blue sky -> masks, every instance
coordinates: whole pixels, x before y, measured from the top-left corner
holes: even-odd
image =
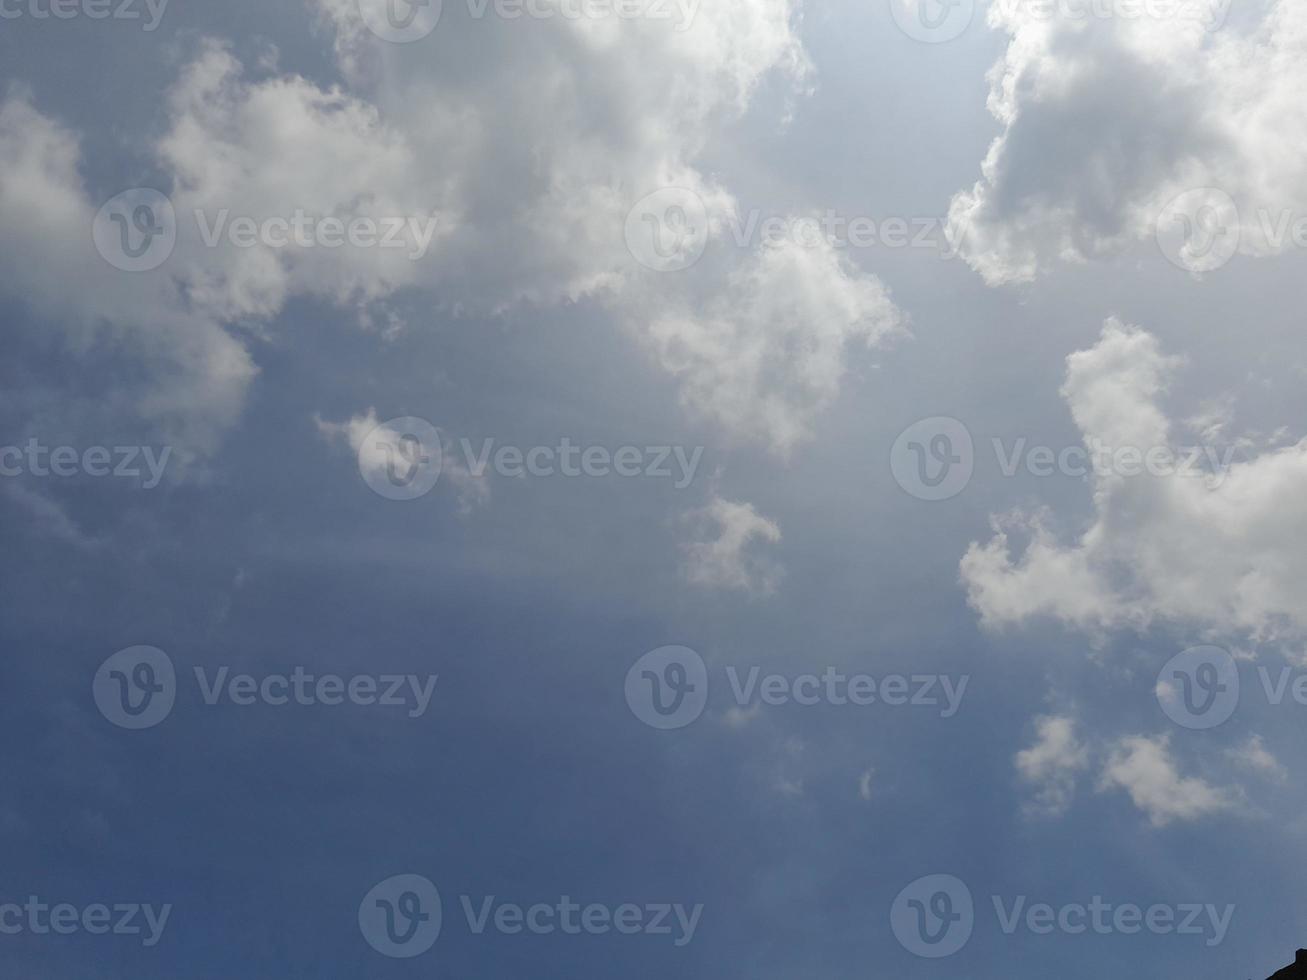
[[[854,977],[1262,977],[1284,966],[1307,934],[1298,866],[1307,843],[1296,745],[1307,710],[1307,577],[1300,281],[1307,235],[1304,13],[1275,0],[1195,6],[1088,3],[750,0],[577,9],[561,0],[515,8],[446,0],[423,36],[387,41],[382,0],[166,5],[137,19],[0,2],[0,436],[6,773],[0,793],[0,963],[12,977]],[[564,929],[566,902],[592,908],[590,925]]]

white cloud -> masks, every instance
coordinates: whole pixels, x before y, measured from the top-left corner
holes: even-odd
[[[724,287],[696,309],[688,307],[657,313],[648,325],[647,335],[662,365],[682,380],[682,400],[700,413],[721,423],[727,430],[763,443],[783,456],[811,435],[813,421],[837,396],[845,370],[845,350],[852,340],[869,347],[899,329],[901,317],[879,281],[859,275],[847,260],[830,248],[787,243],[765,248],[732,271]]]
[[[1265,746],[1263,737],[1254,733],[1240,746],[1227,750],[1227,756],[1239,766],[1252,772],[1281,783],[1288,778],[1288,771]]]
[[[1037,738],[1032,746],[1017,753],[1014,763],[1022,778],[1035,786],[1036,796],[1030,811],[1055,816],[1064,813],[1071,802],[1077,777],[1089,764],[1088,748],[1078,739],[1073,718],[1062,716],[1046,716],[1036,719]]]
[[[805,795],[805,769],[804,756],[807,746],[800,738],[787,738],[777,746],[772,772],[772,789],[780,795],[789,798],[797,798]]]
[[[858,790],[859,798],[865,801],[871,801],[873,793],[873,781],[875,774],[875,768],[869,768],[862,773],[859,777],[858,784]]]
[[[326,22],[332,28],[353,93],[372,102],[388,129],[401,134],[425,173],[441,174],[447,182],[450,209],[458,215],[453,232],[431,255],[424,271],[427,283],[449,294],[452,306],[494,310],[519,301],[546,304],[594,296],[634,314],[684,286],[691,275],[651,275],[628,256],[624,235],[626,214],[645,194],[677,186],[699,195],[718,227],[735,206],[729,193],[697,169],[694,161],[716,130],[745,111],[763,79],[772,74],[800,92],[810,69],[795,30],[799,10],[792,0],[747,0],[729,5],[704,5],[688,31],[654,20],[471,18],[462,5],[447,4],[435,32],[418,44],[382,44],[367,31],[354,0],[315,0]]]
[[[695,539],[685,545],[686,557],[683,572],[690,583],[710,588],[729,589],[762,596],[774,592],[782,573],[778,563],[756,553],[756,544],[774,544],[781,539],[780,529],[775,523],[759,515],[751,503],[727,501],[717,495],[705,508],[691,515],[697,526]]]
[[[1163,827],[1175,821],[1190,821],[1233,808],[1239,799],[1234,792],[1214,787],[1198,778],[1181,776],[1170,753],[1170,736],[1159,737],[1131,736],[1120,739],[1112,748],[1100,780],[1100,790],[1124,789],[1136,806],[1148,816],[1153,826]]]
[[[762,707],[761,702],[757,702],[747,707],[742,707],[738,705],[732,705],[722,715],[723,724],[732,729],[743,729],[760,717]]]
[[[316,15],[333,37],[345,85],[331,88],[275,69],[275,58],[247,70],[220,41],[204,40],[166,95],[167,117],[153,151],[178,216],[178,246],[163,268],[145,277],[115,275],[85,247],[93,208],[78,183],[76,139],[18,97],[8,100],[0,127],[0,207],[7,253],[16,256],[4,286],[56,309],[73,303],[86,319],[109,320],[122,330],[149,333],[154,355],[166,363],[143,411],[200,419],[205,430],[196,451],[206,451],[237,414],[254,368],[246,350],[221,327],[265,328],[294,296],[314,296],[353,310],[363,325],[395,322],[386,300],[399,289],[418,288],[445,312],[496,312],[518,304],[558,304],[589,298],[601,304],[683,383],[683,403],[734,434],[786,456],[839,392],[848,340],[873,345],[896,328],[901,318],[879,282],[827,248],[743,249],[725,240],[736,199],[696,163],[708,143],[750,108],[765,79],[774,79],[771,111],[784,117],[787,100],[806,94],[812,71],[797,32],[798,0],[751,0],[702,6],[689,24],[649,19],[471,17],[461,5],[447,4],[432,36],[409,46],[383,43],[368,33],[355,0],[315,0]],[[640,266],[625,249],[625,218],[637,200],[667,186],[684,188],[704,201],[714,256],[681,273],[661,274]],[[311,220],[436,222],[404,227],[405,248],[233,245],[231,222],[293,219],[301,212]],[[69,292],[62,285],[89,272],[93,287]]]
[[[342,440],[357,455],[359,468],[365,472],[379,474],[385,471],[387,459],[378,446],[367,446],[365,438],[382,424],[374,407],[369,407],[365,413],[355,415],[343,422],[332,422],[315,414],[314,420],[319,433],[329,441]]]
[[[342,422],[333,422],[325,419],[319,414],[313,418],[320,434],[329,442],[343,442],[352,450],[360,470],[379,475],[385,472],[389,462],[379,442],[368,443],[367,437],[382,424],[374,407],[369,407],[365,413],[357,414]],[[457,494],[460,514],[466,516],[475,508],[486,504],[490,497],[490,487],[486,477],[474,475],[458,457],[451,442],[442,431],[438,431],[441,443],[439,479],[453,487]]]
[[[105,544],[105,539],[87,535],[60,504],[35,490],[11,481],[3,485],[7,496],[26,511],[30,520],[30,526],[47,535],[83,550],[93,550]]]
[[[727,242],[726,228],[738,206],[729,191],[697,169],[696,160],[711,137],[748,108],[765,77],[779,78],[791,97],[805,92],[811,70],[796,31],[800,11],[794,0],[757,0],[703,5],[687,30],[658,20],[470,19],[465,9],[448,4],[432,36],[412,45],[386,45],[370,35],[351,0],[316,0],[323,21],[333,33],[350,91],[324,90],[294,75],[248,82],[229,52],[209,43],[170,97],[173,120],[160,152],[177,175],[183,206],[259,216],[296,202],[314,213],[438,214],[440,231],[421,261],[359,250],[316,251],[227,250],[190,287],[228,312],[268,314],[299,291],[358,301],[378,300],[400,286],[420,286],[447,310],[501,311],[518,303],[553,304],[589,298],[601,303],[682,382],[682,402],[734,435],[787,455],[840,390],[847,341],[874,344],[897,328],[901,318],[881,284],[826,247],[745,250]],[[624,236],[627,213],[646,193],[668,187],[684,188],[703,200],[713,256],[679,273],[654,273],[631,259]]]
[[[169,92],[169,128],[158,144],[158,154],[173,178],[172,199],[179,218],[178,254],[173,259],[192,299],[223,319],[275,316],[292,295],[317,295],[343,305],[363,306],[419,279],[420,267],[414,257],[452,231],[453,218],[448,209],[449,175],[428,169],[405,137],[384,123],[374,106],[336,89],[323,90],[299,76],[276,76],[256,83],[245,79],[243,67],[224,46],[208,41]],[[247,218],[261,224],[269,219],[293,220],[299,211],[310,221],[375,222],[385,237],[394,221],[402,221],[388,247],[303,245],[274,228],[275,242],[237,248],[232,242],[232,222]]]
[[[1299,545],[1307,528],[1307,441],[1278,448],[1246,448],[1252,458],[1231,463],[1219,480],[1200,475],[1100,472],[1093,477],[1094,519],[1086,531],[1068,544],[1056,539],[1046,514],[1012,514],[993,519],[995,534],[987,543],[972,543],[960,565],[970,602],[988,627],[1012,624],[1045,615],[1089,631],[1144,626],[1159,620],[1260,638],[1300,636],[1307,627],[1307,555]],[[1154,336],[1109,319],[1096,346],[1069,356],[1067,380],[1061,391],[1087,444],[1118,448],[1176,447],[1171,422],[1158,403],[1177,361],[1163,355]],[[1026,541],[1014,557],[1014,536]]]
[[[1158,218],[1172,198],[1189,189],[1215,187],[1231,196],[1242,220],[1240,251],[1261,256],[1283,247],[1266,234],[1258,212],[1290,210],[1302,215],[1307,204],[1307,170],[1297,149],[1307,138],[1307,115],[1300,94],[1307,85],[1307,8],[1292,0],[1257,0],[1220,29],[1194,16],[1040,16],[1036,4],[997,2],[990,6],[990,25],[1011,35],[1005,55],[991,71],[989,107],[1004,128],[985,158],[979,183],[954,197],[949,214],[964,257],[992,284],[1031,280],[1058,261],[1078,261],[1111,254],[1154,234]],[[1223,17],[1225,4],[1175,4],[1184,11],[1211,11]]]
[[[96,253],[91,237],[92,221],[99,207],[89,197],[78,172],[83,158],[76,135],[36,109],[29,93],[17,89],[0,102],[0,249],[6,257],[0,276],[0,292],[7,293],[39,313],[49,328],[62,332],[68,352],[87,354],[98,344],[110,345],[144,369],[145,381],[115,395],[99,407],[99,421],[145,419],[174,445],[179,463],[212,450],[239,413],[245,390],[256,370],[246,351],[209,312],[189,300],[165,270],[131,275],[113,268]],[[47,424],[56,424],[48,408],[43,416]]]

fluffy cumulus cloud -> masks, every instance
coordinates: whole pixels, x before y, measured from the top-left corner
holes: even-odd
[[[447,178],[425,168],[406,138],[384,124],[374,106],[338,90],[322,90],[296,75],[249,81],[241,64],[222,45],[209,41],[182,73],[169,94],[169,127],[156,149],[173,182],[171,197],[178,214],[179,253],[172,263],[192,299],[226,320],[275,316],[292,295],[315,295],[342,304],[363,305],[419,280],[420,261],[450,228]]]
[[[1307,113],[1300,95],[1307,81],[1307,8],[1293,0],[1261,0],[1229,10],[1229,1],[1055,4],[999,0],[989,7],[990,24],[1011,35],[1006,53],[991,72],[990,109],[1003,127],[983,162],[981,181],[954,198],[949,215],[964,256],[991,284],[1028,281],[1059,261],[1079,261],[1112,253],[1156,233],[1160,222],[1192,222],[1195,235],[1228,235],[1245,254],[1264,255],[1288,246],[1280,215],[1302,212],[1307,203],[1307,167],[1294,149],[1307,137]]]
[[[1176,821],[1191,821],[1237,807],[1240,797],[1233,791],[1213,786],[1199,778],[1182,776],[1171,754],[1169,736],[1128,736],[1113,744],[1098,787],[1104,791],[1116,789],[1124,790],[1155,827],[1163,827]]]
[[[1036,720],[1037,737],[1033,745],[1017,753],[1014,761],[1021,778],[1035,788],[1035,799],[1028,809],[1033,812],[1058,815],[1066,811],[1073,796],[1077,777],[1089,764],[1089,751],[1077,736],[1075,723],[1072,718],[1063,716],[1045,716]]]
[[[690,516],[694,526],[694,538],[684,546],[685,554],[684,575],[691,583],[709,588],[734,590],[756,595],[766,595],[775,591],[782,573],[779,564],[759,552],[759,546],[780,542],[781,534],[778,525],[759,514],[751,503],[726,500],[716,495],[706,507]]]
[[[733,435],[785,455],[810,432],[814,419],[838,391],[849,342],[874,343],[894,331],[902,320],[879,281],[861,273],[826,245],[743,248],[731,243],[726,232],[739,206],[728,190],[700,170],[695,161],[715,133],[747,109],[765,78],[775,78],[792,99],[806,90],[812,73],[796,32],[799,10],[793,0],[750,0],[729,4],[688,4],[646,7],[651,17],[568,16],[573,5],[546,0],[532,7],[545,15],[503,20],[492,2],[481,17],[475,3],[446,3],[431,35],[406,45],[380,44],[366,26],[373,8],[345,0],[318,0],[352,84],[371,98],[388,124],[403,133],[428,170],[448,174],[452,229],[427,261],[426,279],[459,306],[501,309],[518,302],[549,303],[589,297],[603,303],[682,384],[682,402]],[[628,236],[648,229],[627,219],[636,203],[674,188],[669,203],[685,205],[702,261],[670,272],[647,268],[633,257]],[[666,218],[667,202],[655,201],[649,219]]]
[[[725,286],[697,310],[685,305],[654,315],[646,334],[663,366],[682,380],[682,399],[701,414],[718,420],[728,431],[753,438],[784,456],[812,434],[813,421],[838,393],[845,370],[846,349],[852,340],[870,346],[898,330],[901,318],[879,281],[856,275],[845,258],[831,248],[784,243],[768,246],[732,271]]]
[[[1083,735],[1075,718],[1064,714],[1035,718],[1036,735],[1033,744],[1015,754],[1015,771],[1033,793],[1023,808],[1029,816],[1060,817],[1069,811],[1082,778],[1096,773],[1096,789],[1101,793],[1124,793],[1153,826],[1160,828],[1178,822],[1190,822],[1221,814],[1247,814],[1245,789],[1234,781],[1243,774],[1278,783],[1287,777],[1284,769],[1258,734],[1210,759],[1208,768],[1218,769],[1221,785],[1201,776],[1185,774],[1174,754],[1170,735]]]
[[[1109,319],[1096,346],[1070,356],[1063,393],[1092,459],[1094,517],[1087,530],[1070,540],[1059,540],[1046,513],[1014,513],[995,518],[992,539],[971,544],[960,565],[969,600],[988,626],[1000,627],[1043,615],[1091,631],[1172,621],[1218,633],[1264,639],[1300,638],[1307,625],[1307,557],[1298,543],[1307,529],[1307,441],[1277,447],[1240,441],[1237,461],[1223,449],[1203,459],[1196,457],[1159,403],[1179,362],[1163,353],[1155,337],[1143,331]]]

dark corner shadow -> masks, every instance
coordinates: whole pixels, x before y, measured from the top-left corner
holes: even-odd
[[[1307,980],[1307,949],[1298,949],[1294,964],[1275,973],[1267,980]]]

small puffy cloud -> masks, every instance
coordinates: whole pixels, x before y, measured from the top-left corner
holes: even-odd
[[[1226,24],[1228,0],[1164,5],[1169,16],[1049,16],[1032,3],[995,2],[989,9],[990,25],[1011,35],[1006,52],[990,73],[989,109],[1004,127],[983,161],[981,180],[953,198],[950,227],[964,257],[991,284],[1031,281],[1059,261],[1082,261],[1115,253],[1156,233],[1158,223],[1179,194],[1215,187],[1235,206],[1240,251],[1253,255],[1271,254],[1287,244],[1269,233],[1263,214],[1302,213],[1307,203],[1307,169],[1297,149],[1307,137],[1307,115],[1300,96],[1307,83],[1307,8],[1290,0],[1255,0]]]
[[[366,412],[357,414],[342,422],[334,422],[324,419],[320,414],[314,416],[315,425],[320,435],[329,442],[343,442],[352,450],[361,473],[382,476],[392,461],[381,440],[369,440],[368,436],[384,424],[378,417],[375,407],[369,407]],[[458,497],[460,514],[466,516],[475,508],[488,502],[490,495],[489,483],[484,476],[477,476],[458,458],[451,443],[438,429],[433,439],[439,438],[441,442],[439,479],[454,486]]]
[[[757,552],[757,546],[780,542],[781,532],[775,523],[759,515],[751,503],[730,501],[715,496],[707,506],[691,515],[696,531],[696,537],[684,546],[685,558],[683,573],[689,582],[709,588],[740,591],[755,595],[767,595],[775,591],[782,573],[778,564]]]
[[[1017,753],[1014,763],[1023,780],[1035,787],[1035,797],[1029,811],[1054,816],[1064,813],[1070,804],[1078,775],[1089,766],[1089,749],[1078,739],[1074,720],[1064,716],[1047,716],[1036,719],[1036,741],[1032,746]]]
[[[859,798],[865,801],[871,801],[873,793],[873,781],[875,774],[875,768],[868,768],[859,776],[858,783],[858,792]]]
[[[1288,778],[1288,773],[1286,769],[1265,746],[1263,737],[1254,733],[1241,745],[1228,750],[1226,754],[1238,767],[1281,783]]]
[[[771,773],[771,785],[773,790],[780,795],[789,798],[797,798],[805,795],[805,772],[807,767],[804,761],[806,744],[798,738],[787,738],[777,747]]]
[[[971,603],[987,626],[1001,627],[1044,615],[1093,632],[1122,627],[1142,628],[1156,621],[1175,622],[1221,633],[1284,638],[1299,636],[1307,629],[1307,555],[1299,545],[1307,526],[1307,441],[1275,448],[1242,447],[1251,457],[1236,462],[1215,447],[1204,460],[1176,444],[1170,420],[1159,403],[1176,363],[1148,333],[1109,319],[1096,346],[1070,356],[1063,394],[1090,453],[1170,448],[1176,471],[1120,466],[1096,467],[1092,480],[1095,515],[1088,529],[1068,543],[1053,534],[1047,513],[1015,513],[993,518],[994,537],[971,545],[961,562],[961,576]]]
[[[1236,807],[1239,798],[1236,792],[1214,787],[1199,778],[1181,776],[1170,752],[1170,735],[1157,737],[1129,736],[1118,740],[1112,747],[1099,783],[1100,791],[1125,790],[1138,808],[1146,814],[1154,827],[1164,827],[1175,821],[1192,821]]]
[[[361,449],[368,434],[375,430],[380,424],[375,407],[369,407],[365,413],[358,414],[343,422],[333,422],[325,419],[319,415],[314,415],[314,423],[319,433],[329,441],[341,440],[357,453]],[[384,467],[384,459],[375,458],[360,461],[361,466],[379,471]]]
[[[761,716],[762,702],[757,702],[747,707],[742,707],[738,705],[733,705],[724,712],[722,718],[723,724],[732,729],[744,729]]]

